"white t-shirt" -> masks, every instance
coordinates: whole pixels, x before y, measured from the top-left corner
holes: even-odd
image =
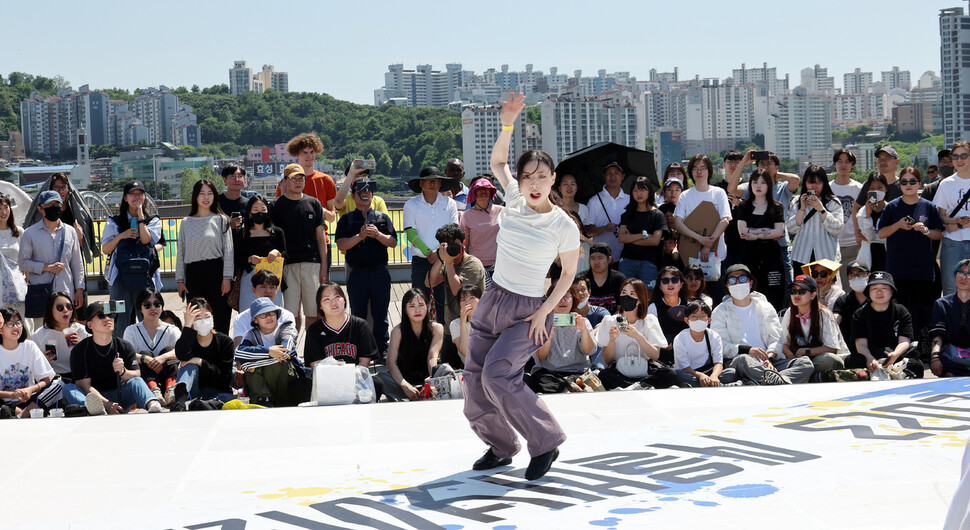
[[[669,346],[656,316],[648,314],[644,319],[639,319],[631,324],[646,338],[647,342],[659,348]],[[609,342],[609,330],[616,325],[616,315],[605,316],[596,328],[593,337],[598,346],[605,347]],[[631,343],[638,353],[640,349],[636,341],[621,332],[616,341],[615,357],[619,357],[626,350],[626,346]]]
[[[439,243],[435,238],[436,231],[443,226],[452,223],[459,223],[459,217],[457,204],[454,200],[439,193],[432,205],[425,200],[423,192],[405,202],[403,210],[403,223],[405,228],[411,227],[417,230],[418,236],[431,251],[438,249]],[[425,257],[422,251],[411,245],[414,255]]]
[[[950,177],[944,179],[940,183],[933,201],[933,205],[939,208],[943,208],[949,216],[965,194],[970,192],[970,179],[964,179],[955,174]],[[970,227],[966,227],[952,232],[943,231],[943,236],[955,241],[966,241],[970,240]],[[968,200],[957,213],[956,217],[970,216],[970,200]],[[945,274],[949,274],[949,271],[944,271]]]
[[[175,326],[165,322],[161,322],[154,338],[149,338],[149,334],[142,321],[127,327],[123,335],[123,339],[133,345],[136,354],[148,353],[153,357],[157,357],[162,354],[164,350],[174,348],[175,344],[181,335],[181,330]]]
[[[718,213],[719,218],[732,219],[730,204],[727,197],[727,193],[719,187],[714,186],[710,186],[708,190],[704,192],[698,191],[696,187],[689,188],[681,194],[674,212],[674,216],[684,220],[692,213],[697,206],[704,202],[709,202],[713,203]],[[719,240],[716,252],[718,258],[723,259],[726,254],[726,246],[725,239],[722,234]]]
[[[513,180],[506,187],[507,206],[500,212],[495,267],[492,280],[510,292],[529,297],[541,297],[544,293],[544,283],[549,267],[560,253],[578,249],[580,245],[579,230],[574,221],[561,209],[555,206],[549,213],[539,213],[529,207],[519,190],[517,182]]]
[[[12,230],[8,228],[0,230],[0,254],[9,260],[15,268],[17,266],[19,251],[19,238],[12,235]]]
[[[28,340],[19,344],[15,350],[8,350],[0,345],[0,390],[9,392],[35,385],[37,381],[46,377],[53,377],[55,373],[40,349],[34,342]],[[13,398],[7,398],[7,402],[13,403],[19,401]]]
[[[619,227],[620,219],[631,199],[629,195],[621,189],[615,199],[605,188],[589,199],[587,203],[588,211],[588,224],[599,227],[614,223]],[[594,241],[610,244],[613,256],[618,259],[624,245],[618,241],[617,235],[612,232],[605,232],[594,237]]]
[[[235,339],[238,338],[242,339],[249,330],[252,329],[252,318],[250,315],[250,310],[248,309],[239,314],[232,325],[232,333],[231,338]],[[277,324],[288,322],[295,323],[295,318],[293,313],[284,308],[280,308],[281,314]]]
[[[68,345],[64,335],[73,332],[77,332],[79,341],[86,338],[90,335],[81,324],[75,322],[63,331],[56,331],[44,326],[32,334],[29,340],[33,341],[41,350],[42,352],[46,350],[46,346],[49,340],[56,345],[56,359],[50,364],[57,374],[67,374],[71,372],[70,359],[73,346]]]
[[[839,235],[839,244],[843,247],[852,247],[856,246],[855,233],[855,220],[852,214],[852,208],[863,186],[859,181],[852,180],[847,184],[839,184],[833,179],[830,183],[831,189],[842,205],[844,223]]]
[[[682,370],[688,368],[697,369],[707,364],[709,356],[707,341],[703,340],[696,342],[691,335],[690,329],[684,329],[674,338],[673,347],[675,361],[674,370]],[[719,334],[708,328],[706,332],[710,343],[710,356],[714,363],[723,363],[722,341]]]
[[[759,348],[767,351],[767,347],[761,335],[761,330],[758,319],[755,303],[751,302],[747,307],[740,307],[732,303],[731,306],[738,316],[741,327],[740,344],[749,346],[752,348]]]

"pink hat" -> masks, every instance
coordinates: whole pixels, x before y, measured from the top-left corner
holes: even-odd
[[[480,178],[473,183],[467,195],[467,203],[472,204],[476,202],[477,192],[480,189],[487,189],[491,190],[491,197],[494,198],[497,188],[486,178]]]

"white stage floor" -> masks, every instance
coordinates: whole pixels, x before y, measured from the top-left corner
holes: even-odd
[[[960,462],[970,427],[970,378],[904,381],[555,395],[544,398],[569,435],[550,474],[530,483],[522,477],[529,458],[523,451],[511,466],[488,473],[469,470],[485,448],[467,427],[459,401],[209,412],[66,419],[0,421],[0,434],[7,471],[0,476],[2,528],[180,528],[199,529],[488,528],[497,530],[563,528],[940,528],[959,479]]]

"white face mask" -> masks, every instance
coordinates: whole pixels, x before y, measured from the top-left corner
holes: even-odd
[[[212,317],[208,317],[210,318],[199,319],[195,321],[193,327],[199,335],[208,335],[212,330],[214,326],[214,322]]]
[[[737,300],[742,300],[746,298],[750,293],[750,283],[745,283],[741,284],[730,285],[728,288],[730,294],[733,299]]]
[[[863,293],[868,283],[868,278],[864,277],[857,277],[849,280],[849,285],[851,289],[857,293]]]
[[[877,202],[882,201],[885,197],[886,193],[885,191],[877,190],[872,190],[874,191]]]
[[[688,325],[691,330],[698,333],[702,332],[706,330],[708,326],[708,322],[704,320],[694,320],[688,322]]]
[[[588,304],[588,299],[585,300],[581,302],[577,305],[577,309],[581,309],[587,306]]]

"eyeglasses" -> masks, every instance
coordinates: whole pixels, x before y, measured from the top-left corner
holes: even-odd
[[[15,328],[19,328],[23,326],[23,322],[19,320],[15,320],[13,321],[9,321],[4,323],[4,326],[11,329]]]
[[[73,305],[69,304],[64,304],[60,303],[62,304],[56,304],[54,307],[55,310],[60,312],[63,311],[69,310],[73,310]]]
[[[300,175],[302,176],[288,177],[287,176],[286,180],[293,181],[300,181],[305,180],[305,176]]]
[[[270,312],[264,313],[257,315],[256,319],[265,319],[271,317],[269,316],[276,317],[277,313],[274,311]]]
[[[966,280],[966,279],[970,279],[970,271],[958,271],[956,274],[956,278]]]
[[[965,160],[969,158],[970,158],[970,153],[964,153],[959,155],[953,154],[951,155],[951,159],[954,160]]]
[[[915,179],[900,179],[900,184],[904,186],[918,185],[919,184],[919,180]]]
[[[660,282],[665,285],[674,284],[679,284],[681,281],[679,277],[663,277],[665,278],[661,278]]]
[[[822,270],[820,271],[814,270],[811,271],[811,276],[814,278],[824,278],[822,279],[828,278],[828,277],[830,273],[828,270]]]
[[[793,296],[799,296],[807,294],[809,291],[805,289],[800,289],[792,288],[789,293]]]
[[[143,308],[147,310],[153,308],[159,308],[163,307],[163,304],[159,301],[155,300],[157,301],[151,302],[145,302],[142,306]]]
[[[750,278],[746,275],[740,275],[733,277],[729,277],[726,282],[729,285],[734,285],[740,283],[747,283]]]
[[[65,186],[61,185],[59,186],[52,186],[50,189],[54,191],[58,191],[58,192],[67,190],[68,188]]]

